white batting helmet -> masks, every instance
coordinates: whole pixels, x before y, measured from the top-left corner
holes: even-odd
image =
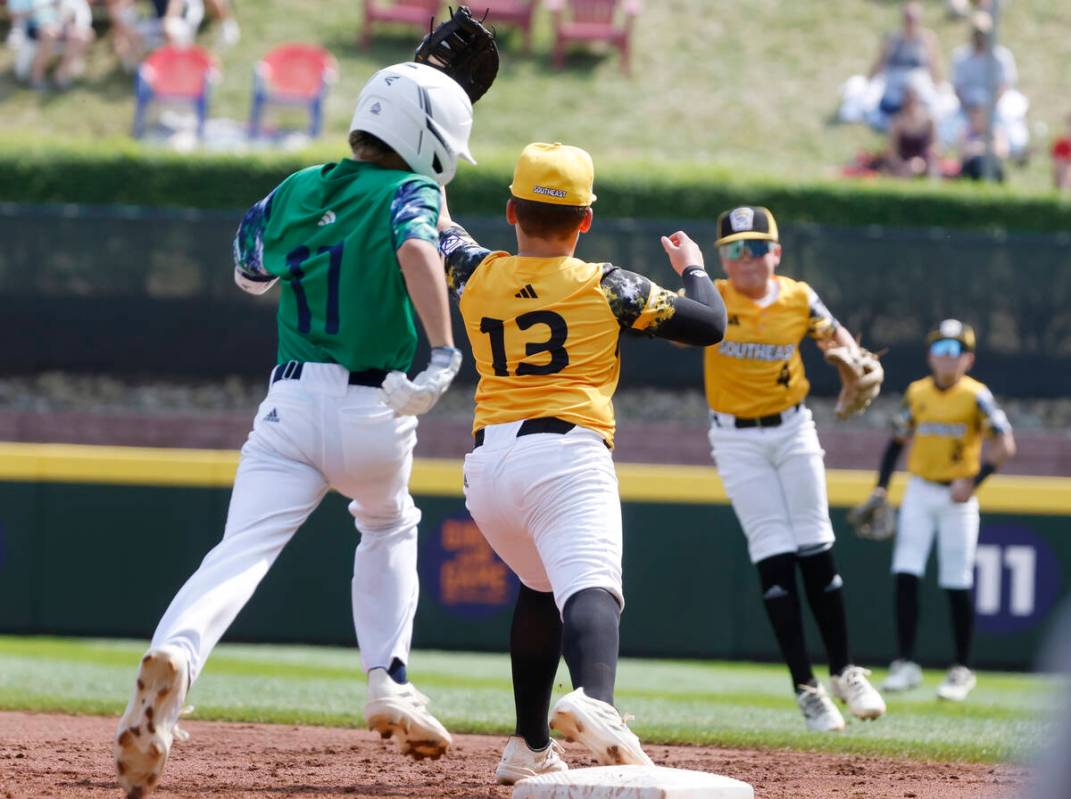
[[[430,66],[413,62],[404,62],[381,70],[372,76],[361,91],[349,131],[359,130],[372,134],[387,144],[416,172],[445,185],[455,176],[458,157],[476,164],[467,147],[473,119],[472,104],[460,85],[444,73]]]

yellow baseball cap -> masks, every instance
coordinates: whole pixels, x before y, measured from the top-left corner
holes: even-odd
[[[516,163],[513,180],[509,187],[512,195],[520,199],[558,205],[580,207],[590,206],[596,199],[593,189],[593,162],[589,153],[580,148],[559,143],[552,144],[536,142],[525,147]]]

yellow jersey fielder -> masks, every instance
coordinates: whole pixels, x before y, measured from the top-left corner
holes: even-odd
[[[564,655],[574,689],[555,704],[551,726],[586,746],[601,764],[652,764],[613,704],[621,610],[625,604],[622,583],[622,520],[617,480],[611,456],[615,424],[612,400],[620,372],[619,337],[629,329],[680,343],[705,346],[720,340],[725,326],[725,308],[705,270],[700,247],[679,231],[660,240],[685,289],[682,297],[611,263],[590,263],[573,257],[579,235],[591,228],[594,172],[589,153],[563,144],[532,143],[517,160],[505,215],[517,234],[517,255],[483,248],[451,220],[444,204],[438,223],[448,282],[457,297],[480,378],[475,397],[474,447],[463,464],[466,506],[490,545],[521,579],[509,642],[518,723],[495,772],[499,782],[508,784],[535,775],[567,768],[549,734],[548,712],[559,659]]]
[[[834,534],[828,511],[823,455],[812,416],[804,404],[809,388],[799,351],[799,342],[808,335],[826,352],[838,347],[858,351],[856,343],[806,283],[774,274],[782,253],[775,217],[764,207],[737,207],[718,217],[716,247],[728,277],[714,282],[726,305],[728,320],[724,341],[705,349],[705,388],[710,411],[709,438],[717,468],[748,543],[749,555],[758,572],[764,603],[808,729],[819,731],[842,730],[844,718],[814,675],[805,644],[801,605],[797,594],[796,567],[800,569],[809,604],[828,653],[833,692],[857,718],[874,719],[885,713],[885,703],[867,679],[868,671],[851,663],[842,587],[833,556]]]
[[[955,648],[955,661],[937,691],[938,698],[963,701],[977,682],[968,665],[973,626],[973,610],[970,597],[979,528],[979,505],[974,489],[1016,451],[1011,425],[985,385],[965,374],[974,364],[975,334],[970,326],[948,318],[928,335],[930,375],[909,385],[894,424],[894,434],[883,455],[876,487],[869,502],[873,505],[884,502],[892,472],[907,439],[913,439],[908,462],[910,477],[899,514],[892,564],[894,577],[898,652],[882,690],[901,691],[918,686],[923,674],[914,659],[918,612],[918,590],[936,533],[939,570],[938,582],[949,598]],[[984,464],[981,459],[984,436],[992,437]]]

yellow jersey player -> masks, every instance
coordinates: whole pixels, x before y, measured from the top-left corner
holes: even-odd
[[[939,570],[938,582],[949,598],[956,659],[936,693],[943,699],[962,702],[974,687],[977,679],[968,667],[973,626],[971,592],[979,527],[979,508],[975,489],[1016,451],[1010,423],[985,385],[966,375],[974,363],[975,333],[970,326],[948,318],[928,335],[930,375],[909,385],[894,424],[895,432],[884,453],[871,502],[884,501],[895,464],[908,438],[913,439],[907,467],[911,476],[900,508],[892,563],[895,585],[898,654],[882,687],[888,691],[904,691],[921,683],[921,669],[914,661],[919,587],[936,533]],[[991,436],[984,464],[981,459],[984,436]]]
[[[832,552],[834,534],[829,515],[822,450],[810,410],[804,405],[809,388],[799,351],[799,342],[808,335],[824,350],[845,346],[855,352],[857,345],[806,283],[775,274],[783,254],[773,213],[763,207],[738,207],[719,215],[716,246],[728,279],[714,281],[727,309],[728,321],[724,341],[705,350],[704,366],[706,394],[710,410],[709,438],[718,471],[747,540],[750,559],[757,569],[764,603],[808,729],[819,731],[842,730],[844,719],[814,674],[805,644],[801,605],[797,593],[796,568],[800,570],[809,603],[828,655],[833,692],[858,718],[873,719],[885,713],[885,703],[867,679],[868,671],[851,663],[842,586]]]
[[[460,300],[460,307],[480,378],[475,399],[474,448],[464,461],[466,507],[490,544],[521,580],[510,641],[517,724],[497,767],[496,778],[506,785],[531,775],[566,769],[558,747],[549,737],[548,714],[558,660],[564,655],[575,689],[556,703],[550,726],[585,745],[601,764],[652,764],[613,704],[622,594],[622,522],[617,480],[611,456],[615,425],[611,399],[620,376],[619,337],[626,328],[698,347],[719,341],[725,329],[725,308],[704,269],[700,247],[680,231],[661,241],[684,286],[684,297],[665,290],[644,277],[607,263],[589,263],[573,257],[578,237],[592,225],[593,165],[588,152],[568,145],[532,143],[517,160],[505,216],[517,233],[518,255],[490,251],[475,242],[442,211],[439,223],[448,283]]]

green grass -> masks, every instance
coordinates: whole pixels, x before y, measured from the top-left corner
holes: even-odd
[[[994,762],[1020,757],[1046,739],[1045,714],[1059,686],[1044,677],[984,672],[969,702],[958,706],[935,701],[933,691],[942,675],[927,671],[924,688],[889,699],[889,715],[875,723],[850,722],[845,735],[808,735],[793,703],[782,665],[626,659],[620,664],[616,704],[637,717],[632,726],[646,741],[748,747],[779,747],[928,759]],[[221,645],[189,697],[197,719],[359,727],[365,688],[355,649],[292,646]],[[0,709],[118,715],[123,710],[137,662],[145,647],[141,642],[74,639],[0,637]],[[496,654],[470,654],[421,651],[414,655],[410,676],[433,700],[433,710],[455,732],[508,733],[513,723],[508,657]],[[564,668],[558,675],[559,690],[569,683]]]
[[[646,3],[635,34],[633,76],[621,74],[616,55],[575,54],[561,73],[549,65],[552,37],[548,13],[540,10],[532,55],[521,55],[518,36],[509,31],[503,38],[503,64],[498,83],[478,105],[473,149],[478,158],[513,157],[523,144],[534,139],[567,141],[590,148],[599,164],[631,164],[638,170],[658,170],[667,163],[718,166],[734,173],[791,182],[832,176],[861,147],[879,147],[882,140],[862,127],[831,125],[842,80],[869,67],[882,34],[898,25],[899,4],[883,0],[667,0]],[[248,118],[252,64],[272,46],[291,39],[324,44],[339,58],[341,78],[328,99],[325,143],[316,151],[316,158],[338,154],[360,85],[376,68],[410,57],[416,34],[403,28],[385,31],[367,53],[357,48],[361,4],[352,0],[317,0],[314,14],[307,0],[259,0],[238,5],[243,37],[237,48],[220,53],[224,75],[214,94],[212,115],[241,120]],[[121,72],[106,40],[96,44],[85,83],[69,93],[39,95],[14,85],[10,74],[11,52],[0,50],[0,132],[92,139],[128,134],[133,108],[131,78]],[[1071,26],[1071,5],[1064,0],[1018,0],[1007,5],[1000,33],[1018,59],[1021,87],[1032,101],[1031,121],[1059,131],[1071,106],[1066,90],[1071,58],[1066,32]],[[927,4],[927,24],[938,32],[947,71],[952,50],[966,40],[964,22],[944,19],[938,4]],[[1039,141],[1040,153],[1024,171],[1012,170],[1010,184],[1036,192],[1049,186],[1048,141]],[[201,38],[210,45],[216,33],[210,27]]]

